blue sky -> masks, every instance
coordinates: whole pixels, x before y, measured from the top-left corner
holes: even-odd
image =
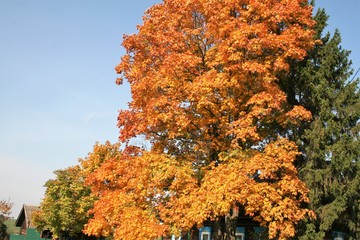
[[[117,141],[118,135],[116,120],[119,109],[126,108],[130,98],[129,87],[115,85],[116,74],[114,70],[124,52],[121,46],[122,35],[136,32],[136,25],[141,24],[143,12],[159,0],[18,0],[0,0],[0,185],[0,199],[9,199],[15,203],[12,216],[17,217],[22,204],[38,205],[44,193],[43,184],[53,176],[52,171],[77,164],[79,158],[85,157],[97,140],[102,143],[106,140]],[[352,50],[351,58],[355,69],[360,68],[360,18],[356,16],[360,10],[360,0],[317,0],[317,6],[325,8],[330,16],[329,29],[339,28],[342,34],[344,48]]]

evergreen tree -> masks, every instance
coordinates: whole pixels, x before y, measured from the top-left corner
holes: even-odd
[[[359,118],[360,114],[359,79],[350,79],[353,72],[349,58],[350,51],[340,48],[341,36],[337,29],[331,37],[330,33],[323,34],[328,17],[323,9],[319,9],[315,17],[317,24],[315,28],[317,33],[316,37],[321,40],[303,61],[292,61],[291,72],[281,83],[284,90],[287,94],[289,102],[294,105],[302,105],[312,113],[312,121],[288,132],[298,144],[303,153],[297,161],[300,176],[306,183],[310,189],[310,208],[314,210],[317,216],[316,220],[310,220],[302,225],[303,228],[299,231],[300,239],[324,239],[335,231],[345,232],[348,239],[360,239],[360,207],[359,168],[360,150],[359,135],[360,123]]]

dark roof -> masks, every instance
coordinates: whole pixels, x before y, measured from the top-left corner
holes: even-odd
[[[37,211],[35,210],[40,210],[40,207],[38,206],[34,206],[26,205],[24,204],[18,217],[16,221],[15,226],[20,227],[21,227],[24,221],[26,221],[26,228],[34,228],[34,227],[31,223],[31,216],[32,212]]]

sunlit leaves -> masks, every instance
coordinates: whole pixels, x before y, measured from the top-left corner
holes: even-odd
[[[86,226],[85,232],[89,234],[107,236],[112,234],[119,239],[152,239],[155,237],[163,235],[171,231],[167,225],[163,224],[159,217],[159,207],[170,198],[180,194],[186,194],[190,192],[196,184],[192,175],[191,167],[184,163],[184,165],[165,155],[146,153],[138,155],[129,154],[126,150],[123,152],[119,152],[118,156],[106,162],[92,174],[88,178],[88,182],[92,187],[93,192],[97,193],[98,201],[96,201],[92,212],[94,216]]]
[[[87,182],[98,198],[92,211],[94,217],[86,227],[86,232],[96,235],[113,235],[120,239],[145,239],[189,229],[194,226],[201,226],[205,220],[215,221],[235,207],[240,207],[244,212],[262,225],[269,227],[269,235],[281,239],[294,235],[294,225],[309,212],[302,208],[302,203],[307,201],[307,189],[297,177],[297,172],[293,164],[298,152],[295,144],[286,139],[288,127],[310,119],[312,115],[302,107],[289,105],[278,84],[279,80],[288,74],[288,59],[301,60],[314,44],[311,15],[312,8],[303,0],[268,1],[250,0],[238,1],[230,0],[200,1],[166,0],[162,3],[149,8],[137,33],[125,37],[123,42],[126,52],[116,69],[120,76],[116,83],[122,83],[124,78],[130,83],[132,98],[128,110],[121,110],[119,116],[120,140],[128,145],[131,139],[143,135],[151,145],[150,151],[130,151],[126,148],[114,157],[103,162],[100,167],[88,176]]]
[[[306,196],[308,191],[304,184],[297,177],[297,172],[293,165],[293,161],[298,153],[295,145],[284,139],[282,139],[268,145],[261,154],[256,151],[244,152],[235,152],[225,158],[219,166],[215,167],[205,175],[201,186],[192,206],[192,211],[200,210],[196,211],[201,214],[210,213],[208,217],[215,218],[220,215],[224,215],[238,203],[245,207],[245,212],[263,225],[271,222],[269,236],[274,237],[280,231],[279,238],[290,236],[295,233],[295,223],[297,222],[307,214],[312,214],[307,210],[300,208],[300,202],[308,200]]]
[[[48,228],[56,237],[67,236],[78,236],[82,232],[84,224],[86,223],[89,217],[87,212],[92,206],[94,200],[90,193],[90,189],[84,185],[84,176],[79,166],[73,166],[75,167],[70,167],[63,170],[57,170],[54,172],[56,177],[55,179],[48,180],[45,185],[46,189],[44,198],[41,203],[41,210],[35,213],[34,212],[33,220],[36,227],[41,231]]]
[[[144,24],[139,27],[139,33],[126,37],[123,44],[128,52],[116,69],[130,82],[133,98],[129,110],[123,111],[119,114],[120,137],[123,141],[140,134],[144,134],[149,138],[161,141],[158,135],[172,138],[182,138],[185,131],[193,138],[197,138],[200,148],[204,148],[204,142],[211,141],[220,149],[222,144],[204,133],[211,131],[209,125],[217,125],[216,134],[224,134],[223,139],[228,136],[244,142],[249,140],[258,141],[265,137],[258,134],[264,126],[279,120],[284,113],[285,96],[278,88],[276,82],[280,74],[288,69],[286,59],[290,58],[301,59],[312,45],[312,32],[307,28],[313,24],[310,17],[311,9],[304,1],[272,1],[265,3],[258,1],[213,1],[205,3],[201,1],[190,1],[185,4],[181,1],[167,1],[148,10]],[[296,116],[310,115],[303,110]]]
[[[33,220],[39,231],[49,229],[56,237],[67,236],[79,236],[82,232],[86,223],[91,216],[88,211],[93,207],[94,200],[97,198],[97,194],[91,192],[90,187],[85,184],[85,179],[89,176],[105,162],[110,159],[112,159],[118,155],[120,144],[118,143],[112,144],[108,141],[103,144],[96,143],[93,148],[93,151],[88,154],[85,158],[79,160],[80,164],[76,166],[54,171],[55,179],[48,180],[45,184],[46,189],[44,197],[40,205],[41,210],[33,213]]]

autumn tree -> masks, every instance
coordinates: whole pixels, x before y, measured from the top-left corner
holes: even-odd
[[[40,205],[40,211],[35,212],[32,217],[35,225],[39,231],[45,230],[49,230],[53,233],[54,237],[70,237],[75,238],[81,235],[84,225],[88,220],[89,217],[86,212],[92,207],[93,199],[89,188],[84,185],[84,176],[79,165],[61,170],[56,170],[54,173],[57,178],[48,180],[45,184],[46,189],[44,197]]]
[[[82,174],[86,177],[88,176],[101,166],[102,164],[108,160],[115,158],[120,152],[120,148],[121,144],[118,142],[113,144],[109,141],[104,141],[106,142],[102,144],[98,142],[95,143],[91,152],[84,158],[79,159],[79,162],[82,170]]]
[[[310,189],[310,207],[317,213],[317,218],[307,223],[301,238],[306,239],[324,239],[334,231],[339,231],[347,233],[349,239],[360,239],[360,193],[359,158],[360,154],[359,131],[360,103],[359,80],[352,79],[351,61],[349,59],[349,51],[342,49],[340,33],[337,29],[333,35],[324,32],[328,17],[323,9],[319,9],[315,17],[316,23],[316,38],[322,40],[308,54],[304,61],[292,61],[290,74],[282,81],[283,87],[288,96],[288,100],[291,104],[303,106],[311,112],[313,117],[311,122],[302,124],[292,131],[292,137],[299,145],[303,153],[297,162],[300,170],[300,175]]]
[[[82,231],[89,218],[92,216],[87,213],[93,207],[93,203],[96,198],[96,194],[92,194],[90,188],[85,182],[86,177],[102,165],[107,159],[111,159],[119,153],[120,143],[111,144],[108,140],[104,144],[96,143],[93,147],[92,151],[84,158],[79,159],[79,165],[60,170],[55,171],[56,178],[47,181],[45,185],[46,189],[44,198],[41,203],[40,207],[40,211],[33,213],[33,220],[39,231],[45,230],[49,229],[54,235],[54,237],[70,237],[72,238],[81,237]]]
[[[8,219],[10,214],[11,214],[11,209],[13,205],[13,203],[4,200],[0,200],[0,239],[4,239],[7,235],[7,227],[4,223],[4,221]]]
[[[215,228],[214,239],[222,238],[233,239],[236,220],[234,212],[238,211],[267,227],[271,238],[284,239],[295,235],[295,225],[302,219],[312,213],[302,207],[303,202],[308,202],[308,189],[298,178],[296,169],[293,163],[299,153],[296,144],[288,139],[289,128],[311,118],[311,114],[299,105],[291,105],[287,103],[285,94],[279,86],[279,80],[289,72],[289,59],[301,60],[314,45],[312,8],[306,0],[244,0],[240,1],[228,0],[203,1],[199,0],[166,0],[162,3],[155,5],[147,11],[137,34],[125,36],[123,44],[127,52],[116,69],[120,76],[117,82],[121,84],[125,78],[131,86],[132,100],[129,104],[129,110],[122,110],[119,115],[120,140],[127,144],[132,138],[142,136],[152,145],[148,151],[128,146],[115,157],[106,161],[89,176],[87,180],[98,198],[92,211],[94,216],[85,227],[88,234],[99,235],[113,234],[116,239],[150,239],[167,234],[177,234],[210,221]]]

